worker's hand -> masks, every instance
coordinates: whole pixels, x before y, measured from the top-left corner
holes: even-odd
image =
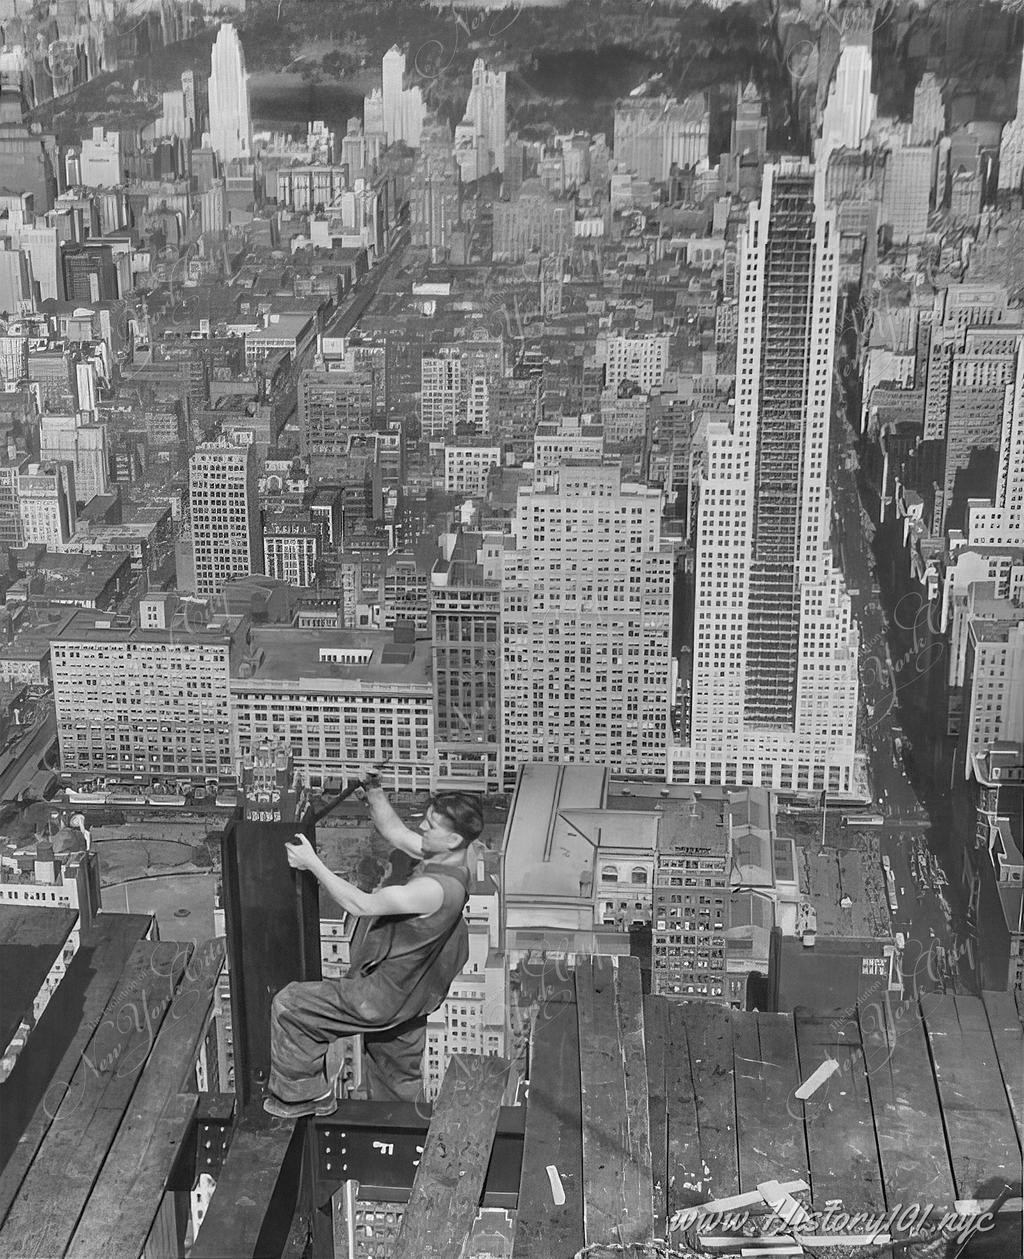
[[[355,793],[360,800],[366,800],[369,792],[373,790],[382,789],[382,781],[380,773],[375,770],[369,770],[362,777],[360,786]]]
[[[295,837],[295,842],[286,842],[286,848],[288,863],[291,868],[313,871],[320,860],[306,837],[298,832]]]

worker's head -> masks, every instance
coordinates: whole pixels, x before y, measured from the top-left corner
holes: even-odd
[[[466,848],[479,837],[483,829],[483,811],[479,799],[472,794],[452,792],[432,796],[420,827],[423,837],[424,855],[458,851]]]

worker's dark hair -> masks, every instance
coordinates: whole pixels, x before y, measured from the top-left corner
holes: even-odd
[[[460,847],[466,847],[478,838],[483,831],[484,821],[482,806],[477,796],[467,793],[450,792],[432,795],[431,804],[435,811],[447,819],[455,832],[461,836],[464,842]]]

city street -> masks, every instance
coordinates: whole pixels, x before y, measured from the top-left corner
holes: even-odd
[[[970,991],[974,985],[974,952],[964,924],[964,900],[959,886],[957,849],[938,786],[927,781],[923,757],[917,758],[910,734],[930,722],[945,724],[945,711],[936,711],[932,693],[940,681],[945,658],[938,645],[918,632],[917,618],[903,618],[897,610],[895,558],[882,553],[892,535],[884,530],[876,537],[878,501],[858,475],[854,435],[840,412],[835,415],[832,429],[830,482],[833,494],[834,532],[860,633],[860,751],[867,756],[875,811],[886,819],[881,839],[882,852],[889,860],[898,907],[893,913],[894,929],[905,936],[903,975],[908,994],[940,988],[956,992],[958,983]]]

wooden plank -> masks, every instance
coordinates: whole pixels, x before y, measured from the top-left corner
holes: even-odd
[[[67,1259],[87,1259],[111,1247],[118,1253],[128,1253],[138,1239],[137,1255],[152,1224],[152,1216],[145,1220],[145,1229],[137,1240],[132,1233],[111,1234],[110,1221],[121,1218],[123,1230],[142,1225],[145,1210],[126,1217],[119,1215],[120,1204],[134,1193],[140,1150],[149,1149],[147,1173],[151,1182],[160,1179],[160,1187],[149,1195],[154,1215],[161,1190],[171,1171],[176,1150],[165,1143],[149,1148],[149,1134],[155,1130],[180,1132],[182,1108],[179,1089],[191,1094],[190,1077],[212,1007],[217,983],[224,964],[224,940],[208,940],[193,955],[158,1034],[126,1114],[96,1182],[71,1242]],[[157,1159],[161,1152],[168,1159],[161,1175]],[[187,1107],[190,1118],[196,1107]]]
[[[542,1006],[533,1030],[523,1152],[513,1259],[547,1259],[551,1254],[574,1254],[583,1247],[583,1189],[579,1037],[576,1004],[562,1001],[549,1006]],[[555,1166],[566,1200],[561,1206],[555,1203],[546,1167]]]
[[[53,965],[61,953],[78,919],[78,911],[67,908],[0,904],[0,991],[4,995],[0,1007],[0,1052],[5,1051],[24,1019],[31,1025],[34,1002]]]
[[[292,1169],[297,1190],[305,1126],[303,1122],[282,1122],[260,1128],[244,1124],[235,1131],[212,1197],[195,1242],[189,1253],[190,1259],[252,1259],[280,1251],[291,1223],[292,1211],[287,1211],[288,1221],[279,1220],[277,1247],[272,1251],[265,1243],[268,1221],[274,1201]]]
[[[617,1016],[614,968],[609,958],[599,956],[577,961],[576,980],[580,1050],[583,1135],[584,1231],[586,1245],[641,1240],[632,1233],[636,1222],[627,1216],[623,1189],[629,1155],[627,1106],[622,1049]]]
[[[461,1254],[476,1219],[498,1120],[498,1114],[510,1064],[500,1057],[452,1056],[433,1113],[424,1148],[393,1253],[393,1259],[448,1259]]]
[[[754,1191],[759,1183],[774,1179],[784,1182],[808,1179],[805,1136],[801,1108],[792,1095],[799,1082],[794,1031],[789,1015],[733,1011],[732,1018],[740,1192]]]
[[[881,1182],[873,1117],[858,1024],[840,1016],[818,1016],[798,1007],[794,1014],[801,1077],[805,1080],[829,1057],[838,1061],[839,1069],[802,1103],[807,1136],[812,1203],[822,1209],[830,1199],[839,1199],[846,1210],[883,1210],[885,1199]]]
[[[917,1002],[912,1000],[897,1004],[890,1013],[887,1006],[873,1006],[860,1011],[859,1018],[883,1179],[890,1204],[934,1203],[942,1207],[956,1198],[929,1052]]]
[[[666,1169],[667,1153],[666,1048],[668,1033],[668,1003],[664,997],[645,996],[643,1000],[644,1030],[648,1087],[649,1141],[651,1150],[654,1236],[665,1237],[667,1225],[667,1173]]]
[[[1020,1186],[1020,1153],[988,1026],[979,998],[959,998],[930,994],[921,999],[958,1198],[990,1197],[985,1187],[997,1179],[1013,1186]]]
[[[198,1103],[197,1095],[177,1094],[168,1100],[160,1116],[127,1125],[134,1142],[134,1164],[117,1177],[116,1184],[121,1191],[119,1199],[111,1194],[105,1165],[97,1187],[100,1192],[92,1195],[66,1254],[67,1259],[91,1259],[104,1254],[133,1259],[141,1255],[161,1207],[168,1177],[183,1145],[192,1130]]]
[[[684,1002],[684,1018],[686,1022],[702,1161],[707,1167],[711,1196],[718,1199],[733,1196],[739,1192],[733,1052],[730,1011],[727,1007],[704,1001]]]
[[[0,1088],[0,1219],[2,1223],[49,1128],[90,1039],[105,1014],[134,949],[151,924],[148,915],[100,915],[93,927],[82,932],[80,947],[63,980],[42,1015],[34,1032],[32,1054],[20,1054],[10,1075]]]
[[[681,1005],[672,1001],[668,1008],[669,1033],[666,1045],[666,1094],[668,1109],[667,1188],[667,1211],[670,1222],[676,1211],[705,1201],[710,1198],[707,1170],[701,1160],[699,1133],[686,1023]]]
[[[647,1070],[644,1036],[643,1005],[639,960],[632,957],[621,957],[615,969],[616,999],[622,1055],[626,1106],[626,1157],[623,1164],[624,1213],[630,1221],[628,1236],[634,1240],[648,1240],[653,1234],[653,1191]]]
[[[997,1061],[1010,1107],[1019,1145],[1024,1146],[1024,1082],[1021,1065],[1024,1061],[1024,1030],[1012,994],[1008,992],[984,991],[982,997],[996,1053]]]
[[[173,942],[141,942],[137,945],[107,1015],[96,1030],[15,1199],[0,1234],[0,1248],[16,1246],[22,1259],[49,1259],[64,1252],[118,1128],[187,960],[187,947]],[[53,1203],[60,1201],[61,1211],[53,1211]]]

